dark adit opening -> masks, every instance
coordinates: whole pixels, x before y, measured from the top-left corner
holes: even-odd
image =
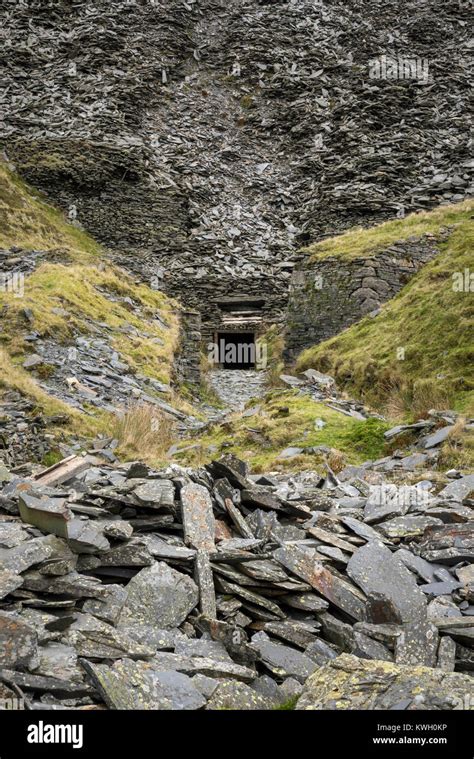
[[[219,360],[220,366],[225,369],[251,369],[255,368],[255,333],[251,332],[219,332],[217,335],[217,341]]]

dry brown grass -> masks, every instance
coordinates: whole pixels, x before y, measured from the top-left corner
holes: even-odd
[[[439,467],[443,469],[455,468],[465,472],[470,472],[474,471],[474,431],[467,426],[465,418],[460,417],[454,426],[448,438],[441,449],[440,456],[438,462]]]
[[[119,442],[118,451],[121,456],[127,460],[139,459],[151,464],[162,461],[166,457],[166,453],[175,440],[173,420],[151,404],[143,403],[136,403],[129,406],[123,415],[116,418],[116,422],[111,432]]]
[[[383,406],[383,411],[388,418],[395,419],[404,419],[408,412],[414,419],[425,418],[432,408],[448,410],[451,406],[450,385],[443,387],[431,379],[418,380],[411,385],[403,381],[399,382],[395,377],[391,385],[386,387],[386,400]]]
[[[328,464],[333,472],[336,474],[344,469],[347,463],[347,459],[343,452],[332,448],[328,456]]]

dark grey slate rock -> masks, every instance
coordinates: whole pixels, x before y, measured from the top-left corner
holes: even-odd
[[[84,680],[84,673],[78,662],[78,655],[76,650],[71,646],[66,645],[60,642],[52,641],[38,647],[37,653],[38,663],[34,668],[30,668],[34,674],[77,683],[82,683]]]
[[[348,564],[347,573],[366,594],[377,592],[385,595],[392,601],[399,612],[404,623],[426,616],[426,599],[420,591],[412,574],[396,557],[390,550],[381,543],[373,541],[355,551]]]
[[[272,706],[272,702],[267,699],[248,685],[234,681],[224,681],[217,686],[207,704],[206,710],[269,710]]]
[[[305,650],[305,654],[315,662],[318,666],[322,666],[329,660],[335,658],[338,654],[327,642],[321,639],[315,639]]]
[[[39,498],[26,494],[21,494],[19,498],[19,509],[22,520],[37,527],[44,532],[55,534],[63,538],[68,538],[67,529],[68,523],[73,517],[72,512],[66,507],[64,498],[55,499],[45,498]]]
[[[432,448],[438,446],[448,438],[450,434],[453,429],[454,425],[449,425],[437,430],[426,437],[421,439],[420,444],[426,449]]]
[[[110,543],[104,535],[102,529],[92,520],[73,519],[67,523],[67,537],[68,543],[72,550],[77,553],[92,554],[110,549]]]
[[[83,611],[113,625],[117,622],[128,594],[127,590],[120,585],[116,584],[111,584],[106,586],[102,599],[90,599],[85,601],[83,605]]]
[[[472,700],[472,680],[469,676],[458,673],[450,673],[426,667],[401,666],[394,663],[363,660],[351,655],[344,654],[316,671],[307,681],[296,706],[296,710],[355,709],[390,709],[404,701],[409,702],[414,709],[418,703],[422,709],[447,710],[458,708]]]
[[[264,665],[276,676],[281,679],[288,677],[293,677],[303,683],[306,679],[317,667],[316,663],[309,657],[287,646],[273,642],[264,634],[258,633],[252,637],[251,645],[258,653]]]
[[[420,586],[420,589],[428,596],[432,598],[437,596],[444,595],[449,595],[455,590],[463,586],[462,584],[453,579],[448,581],[435,582],[426,584]]]
[[[193,684],[192,680],[184,674],[173,671],[158,671],[143,662],[135,662],[123,658],[111,667],[105,665],[88,663],[84,663],[86,670],[93,680],[108,706],[112,709],[133,710],[192,710],[201,708],[206,704],[206,699]]]
[[[454,500],[461,501],[474,491],[474,474],[471,474],[451,482],[438,493],[439,498],[451,498]]]
[[[27,541],[9,549],[0,548],[0,564],[3,569],[18,574],[43,561],[51,556],[53,552],[53,545],[50,540],[58,540],[53,536],[45,536]]]
[[[248,479],[249,470],[247,464],[236,457],[232,454],[227,454],[220,459],[213,462],[206,467],[215,478],[226,478],[230,483],[234,487],[241,489],[249,487],[250,483]]]
[[[151,566],[154,562],[153,556],[150,552],[147,544],[145,544],[141,537],[136,537],[122,543],[115,547],[99,554],[100,565],[104,567],[110,566],[115,567],[142,567]]]
[[[349,582],[335,575],[328,567],[324,567],[321,562],[312,558],[311,553],[293,546],[277,549],[274,553],[274,558],[296,575],[307,582],[332,603],[356,619],[361,620],[365,618],[365,599],[362,593]]]
[[[212,567],[209,558],[209,553],[203,549],[197,549],[194,570],[194,577],[199,590],[200,608],[201,613],[210,618],[217,618],[216,600]]]
[[[212,506],[212,502],[208,490],[201,485],[192,483],[183,487],[180,492],[181,508],[185,540],[187,545],[196,549],[204,549],[212,552],[215,548],[215,523]]]
[[[64,636],[63,640],[74,647],[78,655],[94,660],[101,659],[119,659],[125,657],[140,659],[150,659],[154,653],[154,648],[143,645],[128,635],[125,630],[117,630],[111,625],[89,614],[76,614],[76,617]]]
[[[13,668],[17,668],[21,669],[27,666],[36,655],[37,651],[37,635],[34,629],[23,621],[16,615],[10,614],[0,611],[0,667]]]
[[[188,615],[197,604],[199,595],[197,586],[191,578],[173,569],[162,562],[158,562],[153,565],[142,570],[134,577],[130,581],[126,587],[128,595],[120,616],[119,625],[130,623],[142,623],[146,625],[155,625],[160,628],[175,628],[185,620]]]
[[[379,525],[381,532],[387,537],[391,539],[400,538],[412,538],[422,535],[427,527],[442,524],[442,521],[432,516],[413,516],[407,515],[387,520]]]
[[[402,622],[402,632],[397,641],[396,661],[400,663],[423,663],[432,665],[437,644],[436,632],[428,622],[427,617],[426,599],[417,585],[413,574],[381,543],[372,542],[357,551],[351,558],[347,566],[348,575],[367,593],[379,593],[385,596],[399,614]]]
[[[174,504],[175,491],[173,483],[169,480],[165,479],[155,479],[153,480],[148,480],[144,483],[134,488],[133,495],[136,503],[145,507],[154,509],[167,508],[172,508]]]

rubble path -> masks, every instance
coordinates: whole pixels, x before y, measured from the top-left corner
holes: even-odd
[[[254,398],[260,397],[264,394],[265,388],[266,373],[261,371],[251,370],[229,370],[215,369],[210,372],[208,376],[209,382],[212,388],[228,409],[234,411],[243,410],[247,402]]]

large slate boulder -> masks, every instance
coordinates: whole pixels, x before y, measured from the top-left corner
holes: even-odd
[[[342,654],[314,672],[307,680],[296,707],[297,710],[366,710],[395,709],[430,710],[474,709],[474,682],[468,675],[443,671],[422,666],[402,666],[386,661],[360,659],[352,655]]]

